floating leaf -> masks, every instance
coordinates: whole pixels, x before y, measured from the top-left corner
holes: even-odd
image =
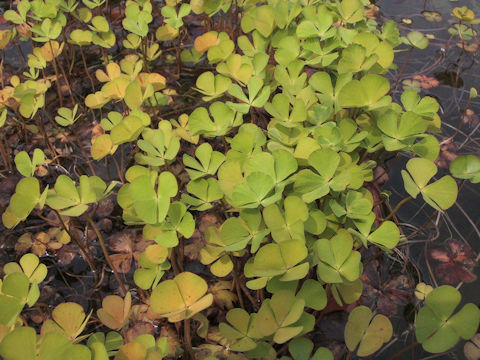
[[[345,341],[347,346],[350,351],[354,351],[358,345],[357,354],[360,357],[368,356],[379,350],[382,345],[391,339],[393,332],[392,324],[386,316],[382,315],[376,315],[372,320],[372,313],[370,309],[364,306],[358,306],[349,315],[347,324],[345,328]]]
[[[466,304],[458,312],[454,314],[455,310],[459,304],[461,299],[460,293],[453,287],[445,285],[435,289],[428,294],[425,299],[425,306],[420,309],[416,321],[416,337],[426,351],[433,353],[440,353],[449,349],[455,345],[460,338],[467,340],[474,336],[480,321],[480,311],[477,306],[471,303]]]
[[[402,170],[402,175],[406,191],[415,199],[420,192],[424,200],[431,206],[440,211],[446,210],[454,204],[456,200],[458,191],[456,182],[453,178],[447,175],[431,184],[427,185],[430,180],[437,172],[437,167],[432,161],[421,158],[413,158],[408,161],[406,167],[408,171]]]
[[[474,183],[480,182],[480,158],[474,155],[460,155],[451,162],[450,167],[450,171],[453,176],[460,179],[467,179]]]

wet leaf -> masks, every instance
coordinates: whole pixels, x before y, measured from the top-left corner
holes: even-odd
[[[370,309],[364,306],[358,306],[350,313],[347,324],[345,328],[345,341],[347,346],[350,351],[354,351],[358,345],[357,355],[361,357],[370,355],[379,350],[382,345],[390,340],[393,333],[393,329],[390,321],[385,315],[377,315],[372,318],[372,313]]]

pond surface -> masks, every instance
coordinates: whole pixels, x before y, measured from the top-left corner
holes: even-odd
[[[437,136],[442,145],[440,159],[436,161],[440,169],[437,179],[448,172],[449,162],[458,154],[470,154],[479,155],[480,151],[480,99],[469,100],[470,87],[480,88],[480,64],[478,54],[478,40],[469,48],[460,44],[457,37],[452,37],[448,30],[458,20],[450,15],[455,7],[467,6],[480,15],[480,1],[472,0],[451,1],[447,0],[380,0],[375,3],[379,8],[379,17],[381,21],[395,20],[399,25],[401,36],[416,29],[431,38],[428,48],[424,50],[415,50],[409,55],[408,50],[396,53],[395,61],[397,68],[388,74],[394,83],[400,74],[403,74],[394,93],[397,99],[406,86],[420,86],[421,94],[435,97],[441,104],[442,134]],[[444,214],[437,214],[421,200],[408,202],[398,213],[400,219],[405,223],[404,230],[407,236],[414,233],[407,253],[420,274],[421,280],[427,283],[440,285],[455,281],[456,272],[465,270],[462,256],[466,257],[473,270],[467,277],[473,274],[469,281],[476,277],[478,270],[476,259],[480,250],[480,234],[478,227],[480,216],[480,186],[466,182],[459,184],[460,191],[457,203]],[[395,204],[406,196],[404,192],[400,172],[409,158],[404,157],[392,161],[393,170],[388,189],[392,192],[391,203]],[[404,353],[397,359],[465,359],[463,352],[463,340],[447,355],[433,356],[422,351],[421,346]],[[386,359],[414,341],[414,336],[411,331],[405,331],[383,354],[377,354],[376,358]],[[464,302],[480,303],[479,288],[480,282],[476,280],[462,285],[460,289]],[[399,315],[396,331],[397,336],[408,326],[408,308],[401,319]],[[438,253],[451,255],[453,261],[439,261]],[[425,18],[432,13],[437,17],[438,21],[432,22]],[[430,219],[434,220],[428,225],[424,224]],[[455,134],[454,139],[447,139]],[[406,45],[399,48],[406,49]]]

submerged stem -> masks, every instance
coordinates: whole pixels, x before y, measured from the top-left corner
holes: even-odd
[[[392,218],[404,204],[413,199],[411,196],[407,196],[409,197],[405,198],[399,202],[389,215],[383,220],[386,221]]]
[[[406,352],[415,348],[420,343],[417,341],[405,347],[395,354],[389,358],[389,360],[393,360],[397,358]]]

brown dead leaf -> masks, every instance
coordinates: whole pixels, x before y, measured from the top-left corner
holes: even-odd
[[[219,226],[218,221],[215,215],[211,213],[204,213],[206,214],[202,215],[199,221],[197,226],[199,230],[203,235],[209,226],[214,226],[218,227]]]
[[[168,341],[168,343],[170,347],[170,351],[169,356],[174,356],[179,355],[175,353],[175,349],[179,349],[183,346],[182,345],[179,339],[176,331],[170,326],[166,325],[167,326],[162,326],[160,332],[160,337],[166,337]]]
[[[125,337],[125,341],[126,343],[131,342],[133,342],[136,337],[142,335],[147,334],[154,335],[155,330],[153,325],[151,323],[143,322],[137,322],[131,327],[126,331]]]
[[[73,248],[73,247],[69,245],[64,245],[56,254],[57,258],[60,264],[65,266],[70,264],[77,255],[78,251]]]
[[[232,287],[232,281],[218,281],[218,282],[210,286],[210,290],[214,298],[215,303],[222,309],[230,309],[234,308],[233,303],[238,301],[236,294],[231,291]]]
[[[367,18],[375,20],[376,19],[377,19],[380,9],[377,5],[373,4],[369,4],[367,8],[365,13]]]
[[[101,201],[98,205],[96,212],[96,216],[100,218],[105,218],[109,216],[110,216],[114,209],[115,205],[115,204],[114,200],[110,197]]]
[[[126,230],[121,232],[116,233],[109,238],[109,247],[111,251],[117,253],[111,255],[112,262],[116,270],[121,273],[128,273],[131,268],[132,261],[134,258],[137,262],[141,252],[154,242],[150,240],[146,240],[142,235],[137,235],[135,230]]]
[[[456,43],[457,47],[463,49],[468,52],[473,52],[473,53],[478,51],[479,47],[478,43],[473,42],[461,41]]]
[[[156,319],[158,318],[155,313],[155,316],[151,316],[153,315],[150,310],[151,309],[149,305],[145,304],[138,304],[133,306],[132,307],[132,311],[130,316],[130,320],[136,322],[152,322]]]
[[[434,77],[430,77],[430,76],[415,74],[412,78],[420,83],[420,86],[425,89],[429,89],[440,86],[440,82],[436,79]]]
[[[132,253],[133,251],[134,242],[136,237],[135,231],[131,230],[120,232],[114,234],[109,238],[108,243],[109,247],[113,252],[122,253]]]
[[[477,278],[473,271],[476,265],[474,250],[467,244],[456,239],[452,239],[447,241],[444,246],[439,246],[432,248],[429,252],[430,258],[440,263],[435,268],[435,273],[444,280],[446,284],[455,286],[462,281],[467,283],[475,281]]]
[[[31,312],[28,313],[29,316],[32,321],[36,324],[41,324],[49,317],[40,309],[42,308],[33,308]]]
[[[40,165],[39,167],[38,165],[35,171],[35,175],[39,177],[41,177],[45,176],[49,173],[48,169],[44,166]]]
[[[123,254],[121,253],[117,253],[119,254],[114,254],[110,255],[110,259],[112,263],[113,266],[118,273],[125,274],[129,272],[131,268],[132,258],[132,254],[130,253]]]
[[[106,233],[110,233],[112,231],[113,225],[112,221],[110,219],[106,218],[102,219],[101,219],[98,224],[100,230]]]
[[[363,293],[360,300],[362,304],[371,307],[376,307],[378,312],[387,316],[391,316],[396,314],[401,306],[404,306],[410,302],[412,295],[412,285],[410,279],[401,273],[392,273],[386,264],[377,260],[373,260],[365,267],[364,272],[361,277],[364,285]]]
[[[382,166],[377,166],[374,171],[374,178],[376,182],[378,185],[382,185],[388,182],[389,180],[389,176],[388,174]]]
[[[198,260],[200,259],[200,253],[201,249],[205,246],[205,243],[202,235],[198,229],[197,228],[194,232],[194,233],[188,241],[190,242],[186,244],[184,248],[184,255],[187,259],[191,261]]]
[[[136,235],[134,231],[129,230],[125,231],[116,233],[110,237],[108,241],[110,250],[116,253],[109,256],[116,271],[120,273],[128,273],[131,268],[132,258],[134,243]]]
[[[438,157],[435,161],[435,163],[439,168],[443,168],[448,169],[450,165],[450,163],[459,156],[456,153],[457,146],[453,143],[447,143],[449,144],[444,144],[440,146],[440,152]]]
[[[480,120],[479,116],[475,114],[475,112],[471,109],[466,109],[463,115],[462,116],[462,123],[467,125],[471,128],[473,128],[477,126],[480,121]]]
[[[18,254],[22,254],[26,252],[31,248],[33,244],[32,235],[31,233],[26,233],[21,236],[20,237],[15,244],[15,250]]]

